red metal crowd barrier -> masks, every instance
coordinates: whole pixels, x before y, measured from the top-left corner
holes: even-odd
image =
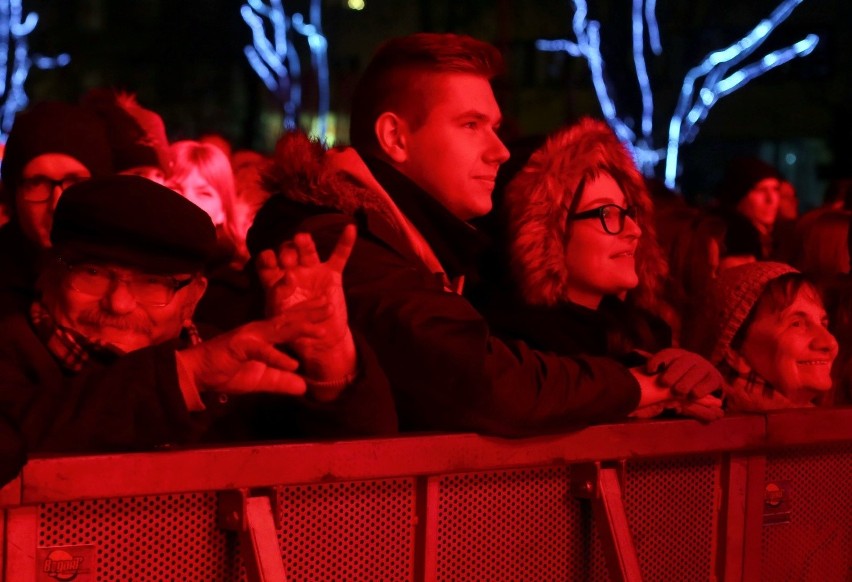
[[[591,427],[571,433],[513,440],[466,434],[415,435],[389,439],[260,445],[133,454],[31,459],[19,477],[0,491],[4,515],[2,572],[6,581],[169,580],[470,580],[684,580],[765,581],[788,580],[852,580],[852,408],[779,412],[763,416],[731,416],[706,425],[690,420],[645,421]]]

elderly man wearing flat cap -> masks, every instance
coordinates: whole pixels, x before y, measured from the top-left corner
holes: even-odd
[[[51,230],[52,252],[39,277],[40,298],[33,302],[28,314],[11,315],[0,328],[0,410],[19,424],[31,450],[62,451],[134,450],[197,442],[224,441],[394,432],[397,421],[387,384],[365,345],[355,342],[349,330],[340,277],[355,238],[354,230],[343,234],[330,260],[321,264],[309,236],[295,239],[279,270],[266,269],[263,275],[270,284],[270,316],[202,342],[191,318],[207,284],[202,270],[215,248],[215,229],[205,213],[170,189],[135,175],[96,178],[68,188],[57,205]]]

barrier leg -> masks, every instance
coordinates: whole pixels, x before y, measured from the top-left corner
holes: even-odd
[[[5,567],[5,581],[10,582],[24,581],[31,582],[35,580],[37,571],[36,556],[38,513],[38,506],[24,506],[8,509],[6,515],[6,529],[5,538],[6,544]]]
[[[219,496],[220,527],[238,532],[249,582],[286,582],[286,574],[279,545],[272,502],[274,491],[270,494],[250,495],[247,490],[221,492]]]
[[[594,517],[597,524],[611,580],[621,582],[641,582],[641,573],[624,506],[619,473],[624,465],[610,466],[603,466],[599,463],[572,466],[572,491],[576,497],[590,499]]]

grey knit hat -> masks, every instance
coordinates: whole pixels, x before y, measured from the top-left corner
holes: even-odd
[[[770,281],[790,273],[799,273],[795,268],[783,263],[762,261],[749,263],[721,271],[710,294],[708,316],[710,340],[706,345],[713,347],[709,351],[710,362],[715,365],[723,361],[728,347]]]

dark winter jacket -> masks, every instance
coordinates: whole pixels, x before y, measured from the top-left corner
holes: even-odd
[[[370,160],[370,170],[352,150],[330,156],[298,136],[288,136],[279,145],[271,187],[275,193],[258,215],[247,240],[253,256],[265,248],[273,248],[299,232],[311,232],[322,254],[329,252],[345,224],[356,222],[360,235],[343,275],[351,325],[366,336],[391,382],[403,430],[473,431],[505,435],[521,435],[620,419],[636,407],[640,396],[638,383],[624,367],[609,359],[590,357],[562,357],[533,350],[524,342],[493,336],[485,318],[461,295],[452,291],[457,274],[470,276],[471,261],[465,258],[479,239],[471,226],[453,217],[404,176],[380,162]]]
[[[302,399],[264,394],[231,397],[221,394],[204,393],[205,411],[188,412],[178,382],[175,353],[180,342],[168,342],[119,356],[114,354],[90,360],[81,372],[74,374],[62,367],[38,337],[26,317],[15,315],[0,322],[0,411],[19,425],[30,451],[76,452],[132,451],[192,444],[316,437],[356,436],[394,433],[397,427],[390,394],[381,372],[362,341],[356,340],[360,355],[361,378],[345,389],[337,401],[321,404]]]

